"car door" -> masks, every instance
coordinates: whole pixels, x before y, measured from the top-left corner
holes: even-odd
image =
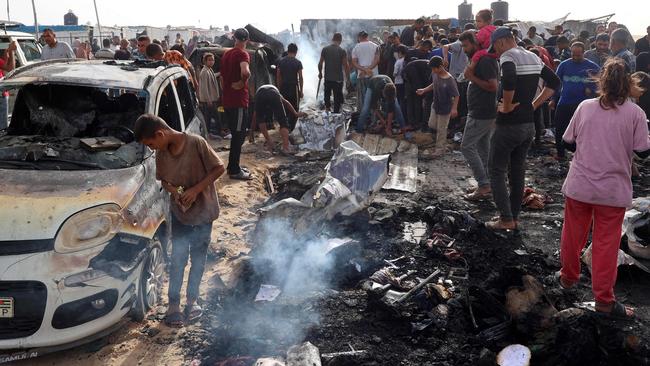
[[[185,73],[179,73],[176,77],[173,83],[177,93],[180,107],[180,111],[184,120],[185,131],[207,138],[207,128],[202,118],[199,118],[200,114],[198,110],[197,98],[189,80]]]
[[[186,128],[180,106],[178,93],[175,87],[175,80],[174,75],[166,79],[161,85],[156,94],[155,114],[160,117],[172,128],[182,133]]]

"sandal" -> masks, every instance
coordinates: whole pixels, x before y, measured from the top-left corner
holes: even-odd
[[[600,311],[596,310],[595,313],[599,316],[608,317],[608,318],[624,320],[629,320],[634,319],[636,315],[633,309],[628,307],[617,301],[613,303],[612,310],[608,312]],[[628,315],[627,311],[628,309],[632,311],[631,315]]]
[[[514,223],[514,227],[507,227],[502,220],[498,219],[499,220],[495,220],[488,222],[485,223],[485,227],[493,231],[517,231],[517,226],[516,222],[512,222]]]
[[[487,193],[480,193],[479,194],[478,189],[471,193],[464,195],[463,198],[468,201],[473,202],[479,202],[483,201],[488,200],[492,197],[492,195],[491,191]]]
[[[201,317],[203,313],[202,308],[198,304],[194,304],[194,305],[190,307],[186,306],[183,312],[185,317],[185,321],[188,323],[191,323],[197,320]]]
[[[574,283],[567,287],[563,284],[561,275],[561,271],[556,271],[552,276],[552,282],[560,291],[565,292],[569,292],[573,290],[576,284]]]
[[[246,181],[254,179],[251,173],[241,169],[239,173],[234,175],[230,175],[230,179],[240,180],[244,180]]]
[[[164,318],[164,323],[169,327],[175,328],[179,328],[184,326],[184,318],[182,313],[180,312],[175,312],[171,314],[167,314]]]

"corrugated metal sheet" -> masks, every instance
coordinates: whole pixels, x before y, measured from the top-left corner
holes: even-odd
[[[352,138],[358,145],[362,147],[371,155],[378,155],[391,154],[391,159],[388,179],[382,188],[384,189],[404,191],[412,193],[416,192],[417,186],[418,146],[403,140],[399,141],[394,139],[373,134],[355,134]]]

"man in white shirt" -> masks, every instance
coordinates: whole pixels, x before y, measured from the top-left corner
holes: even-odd
[[[536,46],[543,46],[544,42],[543,38],[536,33],[537,30],[535,26],[531,26],[528,31],[526,39],[528,39]]]
[[[52,29],[46,28],[42,34],[43,39],[47,45],[42,49],[41,60],[64,59],[76,59],[75,55],[70,45],[65,42],[57,40],[55,34]]]
[[[379,47],[378,45],[368,40],[368,33],[364,31],[361,31],[358,36],[359,43],[352,49],[352,63],[357,72],[357,110],[361,110],[365,96],[365,92],[368,86],[368,82],[371,77],[378,74],[379,55],[378,51]]]

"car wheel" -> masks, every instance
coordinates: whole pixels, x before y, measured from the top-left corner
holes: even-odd
[[[146,313],[160,303],[165,272],[165,264],[162,247],[158,240],[155,238],[144,264],[139,281],[140,285],[137,297],[130,316],[132,320],[140,322],[144,320]]]

